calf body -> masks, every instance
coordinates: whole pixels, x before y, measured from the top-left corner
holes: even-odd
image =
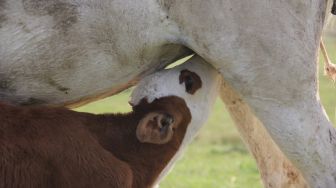
[[[95,136],[85,127],[90,115],[86,114],[81,114],[64,109],[34,108],[19,108],[1,104],[0,144],[0,151],[1,155],[0,160],[0,187],[71,187],[129,187],[131,178],[131,171],[128,165],[118,159],[112,154],[102,148]]]

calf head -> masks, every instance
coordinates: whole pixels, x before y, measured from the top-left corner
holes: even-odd
[[[149,104],[146,98],[142,99],[140,103],[133,107],[133,111],[137,114],[145,114],[141,116],[142,118],[138,124],[136,131],[136,135],[139,141],[145,143],[164,144],[170,141],[174,137],[179,143],[183,138],[184,134],[191,119],[191,115],[189,110],[184,100],[178,97],[172,96],[167,97],[163,97],[155,100]]]
[[[137,106],[145,101],[149,104],[166,97],[174,97],[179,98],[184,101],[189,111],[190,111],[191,119],[188,125],[181,147],[182,147],[191,141],[201,127],[205,122],[217,97],[218,90],[220,86],[220,77],[216,70],[213,69],[213,67],[198,56],[191,57],[191,59],[184,63],[171,69],[167,69],[160,71],[148,76],[141,81],[132,93],[130,104],[133,106]],[[184,105],[173,104],[170,110],[150,113],[144,118],[143,118],[138,127],[137,134],[138,139],[143,142],[156,143],[162,144],[168,142],[173,134],[173,130],[180,124],[179,120],[184,118],[182,117],[187,115],[178,110]]]

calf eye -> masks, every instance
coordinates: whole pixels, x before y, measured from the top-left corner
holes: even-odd
[[[202,83],[202,82],[199,76],[195,73],[188,70],[182,70],[180,73],[179,80],[180,84],[184,83],[186,92],[190,94],[194,94],[200,87],[201,89]]]
[[[191,91],[193,87],[194,81],[192,77],[188,75],[185,77],[185,86],[186,90],[188,93],[191,92]]]

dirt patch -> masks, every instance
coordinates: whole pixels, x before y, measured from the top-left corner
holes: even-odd
[[[70,3],[59,0],[23,0],[23,5],[24,9],[28,14],[32,15],[43,16],[48,15],[52,16],[55,23],[54,28],[62,31],[65,32],[74,24],[77,22],[78,18],[77,19],[78,14],[76,6]]]
[[[6,0],[0,0],[0,28],[1,28],[4,22],[7,21],[7,18],[4,12],[4,11],[6,7],[5,8],[6,3]]]

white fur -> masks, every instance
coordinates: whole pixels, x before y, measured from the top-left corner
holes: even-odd
[[[132,94],[130,103],[134,105],[138,104],[141,99],[147,98],[148,102],[151,102],[157,98],[160,98],[166,96],[177,96],[184,99],[191,113],[192,118],[190,123],[188,126],[187,131],[180,148],[177,153],[169,163],[167,167],[164,169],[156,183],[158,183],[169,171],[173,166],[175,162],[183,152],[185,148],[197,134],[199,130],[206,121],[216,99],[220,85],[220,75],[208,64],[204,60],[197,56],[195,56],[185,63],[171,69],[164,70],[148,76],[141,81],[133,92]],[[179,78],[180,72],[185,69],[194,72],[199,75],[202,81],[202,87],[196,91],[193,95],[186,92],[185,89],[185,85],[179,83]]]

